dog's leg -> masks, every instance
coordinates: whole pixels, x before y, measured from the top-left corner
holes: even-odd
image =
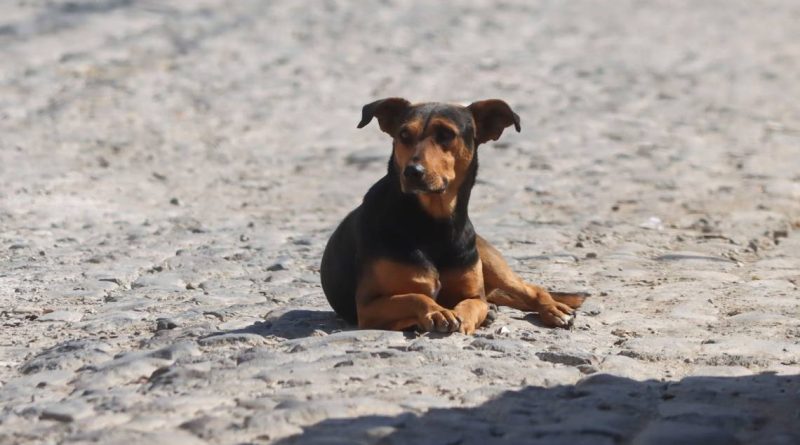
[[[578,294],[559,294],[553,295],[541,287],[526,283],[513,272],[498,250],[493,247],[484,239],[478,236],[476,242],[478,250],[483,266],[484,283],[488,301],[495,304],[509,306],[524,311],[538,312],[544,324],[553,327],[569,327],[574,319],[574,309],[580,306],[584,297]]]
[[[489,311],[489,307],[486,301],[480,298],[468,298],[460,302],[454,307],[454,311],[461,321],[459,332],[469,335],[474,333],[476,329],[482,326],[487,317]]]
[[[574,309],[579,308],[583,303],[590,295],[589,293],[581,292],[566,292],[548,291],[554,300],[567,305]]]
[[[358,305],[358,328],[369,329],[402,330],[416,325],[422,330],[426,331],[447,332],[453,332],[459,330],[461,326],[461,322],[454,311],[441,306],[428,296],[423,294],[416,294],[412,293],[376,298],[367,303]]]
[[[460,333],[471,334],[484,323],[489,311],[489,307],[485,297],[482,265],[479,258],[474,264],[466,267],[446,270],[440,273],[440,277],[442,288],[436,301],[442,306],[453,309],[461,321]]]
[[[460,328],[460,321],[455,313],[439,304],[433,297],[437,294],[440,284],[436,270],[425,266],[404,263],[386,259],[377,259],[365,265],[355,296],[358,322],[360,328],[367,328],[393,330],[402,330],[416,325],[419,329],[427,331],[454,332]]]

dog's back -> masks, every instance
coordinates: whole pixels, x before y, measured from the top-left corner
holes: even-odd
[[[322,259],[320,271],[322,288],[329,303],[336,313],[348,322],[353,324],[357,324],[357,315],[355,297],[358,275],[356,258],[357,250],[356,224],[362,208],[358,207],[343,220],[334,232],[326,246]]]

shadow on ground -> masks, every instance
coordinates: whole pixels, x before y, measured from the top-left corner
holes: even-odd
[[[217,334],[255,334],[263,336],[275,336],[290,339],[306,337],[313,335],[319,330],[328,334],[339,331],[355,329],[355,326],[350,325],[331,311],[307,309],[293,309],[291,310],[277,310],[267,314],[264,321],[257,322],[246,327]]]
[[[781,376],[770,374],[741,377],[689,377],[677,382],[637,381],[605,374],[595,374],[573,386],[531,387],[506,392],[480,406],[469,408],[432,409],[422,415],[374,416],[327,420],[305,428],[303,433],[281,440],[277,444],[351,444],[414,445],[435,444],[480,445],[490,443],[568,445],[641,444],[724,445],[737,444],[800,444],[800,376]]]

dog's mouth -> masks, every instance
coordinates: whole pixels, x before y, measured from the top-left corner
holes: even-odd
[[[412,193],[417,194],[443,194],[446,190],[446,186],[445,188],[435,189],[426,189],[424,190],[420,189],[416,189],[412,190]]]
[[[442,184],[437,187],[432,186],[423,180],[406,180],[403,192],[414,194],[443,194],[447,189],[449,182],[447,179],[442,179]]]

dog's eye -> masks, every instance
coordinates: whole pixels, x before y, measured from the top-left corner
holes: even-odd
[[[436,134],[436,138],[437,142],[441,145],[447,145],[455,138],[455,133],[451,130],[447,128],[438,128]]]
[[[399,141],[404,144],[409,144],[412,142],[412,138],[410,132],[406,129],[404,129],[399,132],[398,137]]]

